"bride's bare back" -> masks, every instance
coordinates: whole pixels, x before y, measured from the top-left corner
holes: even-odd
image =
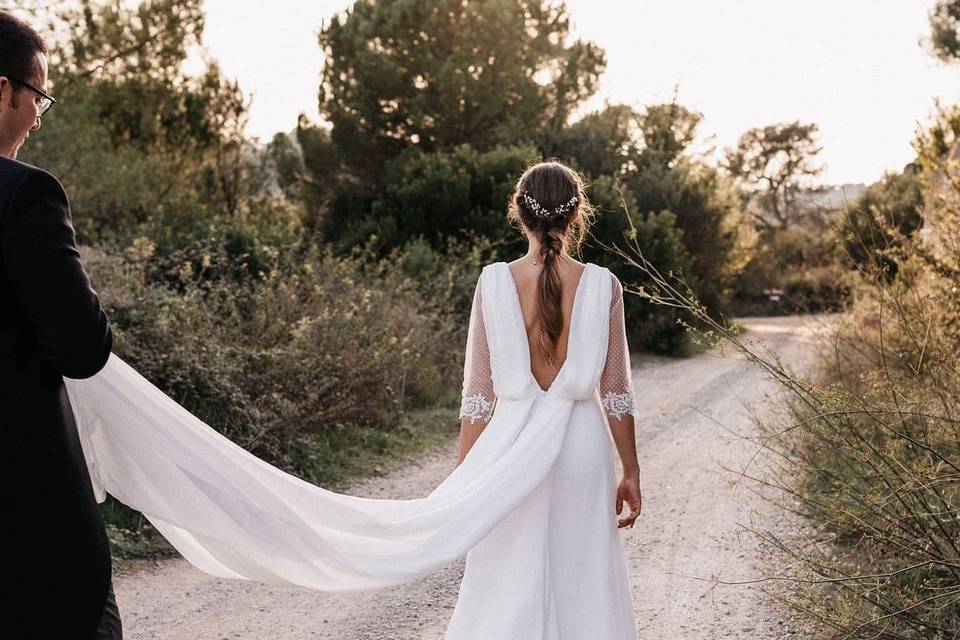
[[[549,389],[560,370],[567,356],[569,330],[575,295],[586,265],[569,257],[558,260],[558,269],[562,286],[561,305],[563,327],[557,342],[555,360],[553,364],[547,361],[540,348],[540,335],[541,323],[537,301],[538,281],[543,265],[541,261],[534,265],[531,259],[524,257],[508,264],[516,286],[527,335],[532,375],[543,390]]]

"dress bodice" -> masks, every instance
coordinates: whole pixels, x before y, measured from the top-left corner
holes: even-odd
[[[624,327],[622,289],[618,279],[606,268],[587,262],[575,292],[568,336],[566,358],[549,389],[543,390],[532,373],[529,344],[517,287],[507,263],[497,262],[485,266],[478,281],[470,323],[465,366],[463,402],[460,415],[475,419],[489,418],[496,398],[517,399],[545,394],[577,400],[588,398],[599,386],[604,404],[612,418],[633,412],[633,392]]]

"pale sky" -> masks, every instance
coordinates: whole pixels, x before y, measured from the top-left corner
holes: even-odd
[[[899,170],[914,157],[910,144],[918,122],[928,122],[936,96],[946,104],[960,102],[960,64],[952,68],[939,63],[918,44],[928,31],[927,14],[935,0],[649,0],[566,0],[575,35],[593,41],[606,50],[608,62],[599,93],[585,107],[595,110],[606,100],[636,107],[670,100],[677,85],[679,103],[703,112],[700,148],[711,142],[720,149],[732,145],[748,128],[798,119],[820,127],[821,160],[827,165],[821,183],[873,182],[887,170]],[[344,0],[273,0],[266,10],[261,0],[206,0],[207,19],[204,37],[206,51],[253,96],[248,134],[267,140],[276,132],[292,130],[301,111],[317,121],[317,94],[323,59],[316,37],[322,22],[351,4]]]

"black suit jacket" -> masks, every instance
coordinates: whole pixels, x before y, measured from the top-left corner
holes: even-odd
[[[61,184],[44,170],[0,157],[0,501],[0,638],[92,639],[104,607],[111,570],[109,547],[100,513],[92,489],[62,377],[81,378],[92,376],[104,366],[112,348],[111,329],[79,257],[67,198]]]

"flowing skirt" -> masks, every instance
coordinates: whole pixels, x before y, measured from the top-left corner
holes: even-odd
[[[575,401],[560,454],[544,481],[514,510],[496,528],[467,553],[465,571],[456,607],[445,640],[501,639],[572,640],[636,640],[635,619],[623,545],[616,524],[616,482],[614,453],[598,400],[592,398]]]
[[[427,497],[409,500],[375,499],[344,495],[311,485],[264,462],[223,437],[153,386],[114,354],[103,370],[91,379],[66,381],[92,481],[101,501],[107,492],[144,515],[188,561],[212,575],[334,591],[370,590],[415,580],[467,555],[467,568],[447,639],[524,640],[634,639],[635,635],[623,548],[616,525],[612,448],[597,398],[573,400],[546,391],[528,398],[500,401],[493,417],[464,461]]]

